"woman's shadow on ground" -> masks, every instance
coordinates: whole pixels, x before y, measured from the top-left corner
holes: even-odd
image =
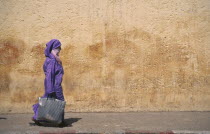
[[[64,119],[64,124],[63,124],[59,126],[56,126],[61,128],[66,127],[72,127],[72,124],[80,120],[82,118],[66,118],[68,119]],[[29,125],[32,126],[36,126],[49,127],[55,127],[55,126],[49,123],[45,123],[40,125],[38,125],[34,123],[31,123],[30,121]]]

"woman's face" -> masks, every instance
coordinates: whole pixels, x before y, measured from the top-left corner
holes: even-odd
[[[59,56],[60,50],[61,52],[61,47],[59,47],[57,48],[52,50],[55,55]]]

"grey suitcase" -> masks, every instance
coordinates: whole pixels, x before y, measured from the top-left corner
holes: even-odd
[[[39,97],[39,105],[38,109],[37,120],[43,121],[43,120],[49,123],[51,123],[57,125],[61,123],[63,119],[63,117],[66,101],[59,100],[54,98],[43,98]]]

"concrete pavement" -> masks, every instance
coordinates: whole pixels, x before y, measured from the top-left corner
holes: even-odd
[[[32,114],[0,114],[0,134],[5,133],[26,133],[30,134],[37,133],[160,133],[164,134],[183,133],[187,133],[210,134],[210,112],[138,112],[116,113],[112,113],[106,112],[108,113],[65,113],[65,118],[66,126],[58,128],[59,127],[54,127],[38,126],[34,124],[31,120]]]

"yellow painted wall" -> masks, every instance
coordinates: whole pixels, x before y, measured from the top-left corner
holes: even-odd
[[[64,71],[63,84],[64,96],[67,102],[66,111],[90,112],[95,111],[210,111],[210,4],[209,0],[58,0],[0,0],[0,112],[32,112],[32,105],[38,101],[38,97],[43,95],[44,91],[44,75],[42,67],[45,59],[44,53],[45,45],[51,39],[56,38],[60,40],[62,44],[62,49],[60,55],[63,62]]]

